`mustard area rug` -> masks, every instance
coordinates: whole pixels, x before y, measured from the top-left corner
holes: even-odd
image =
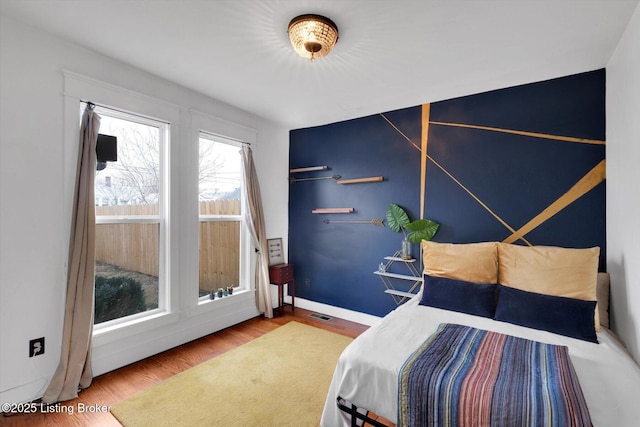
[[[111,407],[111,413],[126,427],[157,426],[318,426],[329,386],[339,355],[353,339],[341,335],[296,322],[290,322],[264,335],[208,361],[189,369]]]

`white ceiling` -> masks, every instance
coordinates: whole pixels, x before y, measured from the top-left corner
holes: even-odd
[[[640,0],[260,0],[0,0],[1,13],[64,38],[121,61],[291,128],[314,126],[489,90],[542,80],[605,67]],[[291,18],[304,13],[320,13],[332,19],[339,27],[339,41],[331,55],[312,63],[297,56],[289,44],[286,29]]]

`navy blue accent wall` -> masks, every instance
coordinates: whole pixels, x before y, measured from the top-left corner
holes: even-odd
[[[295,265],[296,296],[306,299],[375,315],[384,315],[397,306],[378,277],[373,273],[384,257],[400,249],[402,234],[367,224],[326,223],[322,221],[365,221],[384,217],[388,204],[395,203],[405,208],[412,220],[420,218],[420,181],[425,180],[425,217],[439,222],[441,227],[433,240],[458,243],[497,240],[501,241],[526,224],[564,195],[575,193],[577,183],[605,159],[605,145],[596,143],[570,142],[470,127],[476,126],[605,141],[605,71],[600,70],[586,73],[434,103],[430,107],[426,176],[421,176],[422,105],[324,126],[290,131],[290,168],[329,165],[330,170],[291,174],[292,178],[299,178],[341,175],[343,179],[382,176],[383,182],[347,185],[339,185],[332,179],[291,183],[290,188],[289,213],[289,261]],[[602,179],[554,215],[544,220],[515,243],[572,247],[601,246],[601,270],[605,260],[605,183]],[[311,214],[314,208],[352,207],[356,211],[351,214]],[[393,282],[401,291],[411,283]],[[418,257],[419,247],[414,244],[413,254]]]
[[[401,234],[391,232],[388,228],[362,224],[325,224],[322,220],[365,220],[384,218],[387,204],[394,202],[406,207],[412,216],[417,218],[419,211],[420,163],[419,152],[379,115],[313,128],[291,131],[290,164],[292,168],[323,165],[331,167],[328,171],[291,174],[295,178],[341,175],[345,179],[384,175],[384,181],[377,183],[338,185],[334,179],[290,183],[289,222],[289,261],[295,265],[296,296],[307,299],[376,315],[383,315],[396,306],[392,298],[383,293],[384,288],[378,277],[372,274],[385,255],[391,255],[400,246]],[[419,141],[421,132],[420,107],[415,107],[386,114],[411,140]],[[322,215],[311,213],[315,208],[353,207],[355,213]]]

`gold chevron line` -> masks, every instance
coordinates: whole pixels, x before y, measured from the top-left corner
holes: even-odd
[[[406,135],[397,127],[382,113],[380,113],[380,116],[401,135],[415,148],[419,151],[421,151],[421,148],[417,145]]]
[[[546,139],[557,140],[566,142],[601,145],[605,145],[607,141],[564,136],[555,135],[540,133],[499,128],[475,125],[452,123],[446,122],[430,121],[431,124],[437,125],[457,127],[476,129],[499,132]]]
[[[456,183],[484,208],[488,212],[499,222],[506,228],[514,234],[511,235],[516,235],[516,230],[507,223],[499,216],[493,211],[472,192],[467,188],[443,167],[438,163],[434,159],[427,155],[427,158],[430,160]],[[523,240],[527,245],[532,246],[532,244],[526,240],[523,236],[520,236],[519,239]]]
[[[425,202],[426,194],[426,179],[427,159],[426,152],[427,154],[429,124],[430,110],[430,104],[422,104],[422,110],[421,143],[421,170],[420,193],[420,219],[424,219]]]
[[[505,243],[512,243],[530,232],[588,192],[602,182],[606,177],[606,161],[604,159],[592,169],[575,184],[569,190],[550,205],[539,214],[518,230],[504,240]]]
[[[425,153],[424,157],[432,162],[473,198],[478,203],[498,221],[506,228],[514,234],[516,233],[516,230],[508,224],[494,212],[472,192],[467,188],[429,155]],[[382,117],[397,131],[415,148],[419,151],[423,152],[417,145],[388,119],[384,114],[380,113],[381,118]],[[527,245],[531,246],[533,245],[523,237],[519,238],[524,241]]]

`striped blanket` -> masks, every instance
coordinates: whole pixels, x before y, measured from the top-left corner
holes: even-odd
[[[399,374],[398,426],[592,426],[587,406],[566,347],[548,344],[460,325],[450,324],[441,324],[438,330],[404,362]]]

